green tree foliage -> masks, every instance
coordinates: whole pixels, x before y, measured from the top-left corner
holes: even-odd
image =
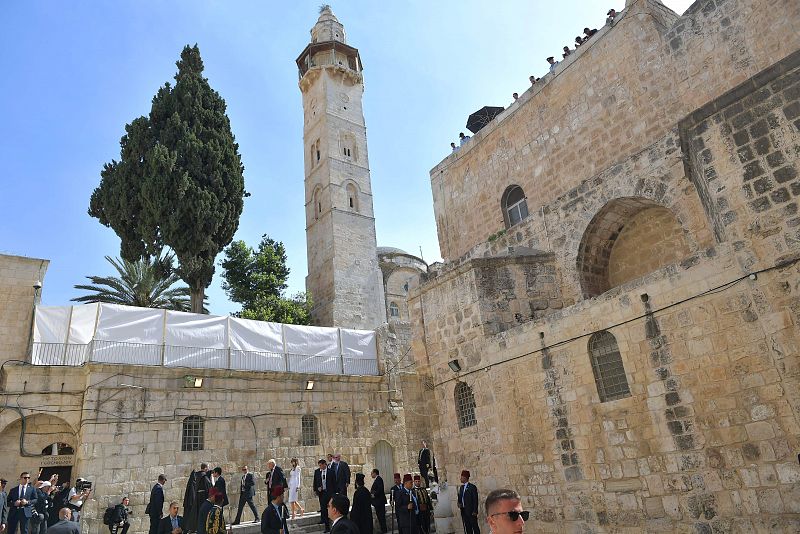
[[[92,303],[99,302],[141,307],[156,308],[184,311],[190,311],[190,289],[186,286],[173,287],[181,279],[172,270],[174,255],[168,254],[161,258],[139,260],[135,262],[105,256],[106,260],[113,266],[119,276],[87,276],[91,283],[75,285],[76,289],[91,291],[92,293],[71,299],[73,302]]]
[[[311,300],[305,293],[299,293],[290,298],[285,298],[283,294],[287,286],[287,281],[290,271],[286,264],[286,253],[284,245],[264,235],[256,251],[243,241],[234,241],[224,250],[224,259],[219,263],[223,270],[222,277],[222,286],[231,301],[242,304],[242,311],[233,315],[243,318],[284,323],[306,325],[310,323]]]
[[[178,260],[177,274],[190,286],[192,312],[202,312],[205,289],[213,279],[215,258],[232,239],[237,229],[245,195],[243,167],[226,112],[226,103],[202,75],[203,65],[197,45],[183,48],[174,87],[166,83],[153,98],[149,117],[138,117],[125,127],[126,133],[121,139],[121,157],[103,166],[100,185],[91,196],[89,214],[115,231],[121,240],[121,256],[128,261],[159,255],[165,245],[174,251]]]

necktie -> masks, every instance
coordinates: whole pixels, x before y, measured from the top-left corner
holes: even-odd
[[[409,495],[414,504],[414,510],[416,514],[418,511],[418,504],[416,496],[409,490]]]
[[[174,529],[178,528],[178,523],[177,516],[171,518],[172,528]]]

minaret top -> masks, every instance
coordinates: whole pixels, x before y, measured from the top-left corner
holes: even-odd
[[[337,41],[342,43],[346,43],[346,36],[344,28],[333,13],[329,5],[325,4],[320,7],[320,15],[317,22],[311,30],[312,43],[331,41]]]

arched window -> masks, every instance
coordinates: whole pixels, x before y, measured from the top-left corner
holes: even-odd
[[[313,205],[312,207],[314,215],[314,219],[319,219],[322,212],[321,196],[321,187],[317,186],[314,191],[313,198]]]
[[[528,217],[528,210],[526,198],[523,189],[516,185],[511,185],[506,191],[503,196],[502,202],[504,219],[508,229]]]
[[[610,332],[602,331],[591,336],[588,345],[592,366],[600,401],[605,402],[630,396],[630,390],[616,339]]]
[[[349,208],[357,212],[359,211],[358,191],[356,186],[352,183],[348,183],[346,187],[346,192],[348,199],[348,204]]]
[[[391,302],[389,306],[390,317],[399,317],[400,315],[400,311],[398,306],[395,302]]]
[[[303,415],[301,422],[301,446],[315,446],[319,444],[319,431],[317,418],[313,415]]]
[[[460,429],[476,425],[475,410],[475,402],[472,390],[466,383],[460,382],[456,384],[454,393],[457,419],[459,428]]]
[[[186,417],[183,421],[182,430],[181,451],[196,451],[204,449],[204,419],[199,416],[193,415]]]

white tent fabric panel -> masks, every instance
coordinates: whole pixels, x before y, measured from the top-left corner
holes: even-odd
[[[95,339],[99,340],[132,343],[159,345],[163,343],[163,332],[164,310],[133,307],[110,304],[101,304]]]
[[[345,358],[358,359],[376,359],[377,355],[375,339],[376,335],[374,331],[356,330],[349,330],[341,329],[342,353]]]
[[[74,344],[87,344],[91,342],[95,333],[95,329],[98,315],[98,303],[92,303],[94,304],[76,305],[72,307],[72,313],[70,321],[68,342]]]
[[[339,354],[338,328],[315,327],[292,325],[284,325],[285,351],[290,354],[299,354],[324,357],[337,357]]]
[[[227,349],[227,329],[228,317],[214,316],[167,310],[166,315],[166,332],[165,341],[166,345],[174,347],[192,347],[210,349]]]
[[[44,306],[36,306],[34,333],[34,342],[39,343],[65,343],[68,333],[69,323],[70,307]]]
[[[234,350],[279,353],[283,353],[282,325],[278,323],[250,320],[230,317],[229,328],[229,338],[230,348]]]

